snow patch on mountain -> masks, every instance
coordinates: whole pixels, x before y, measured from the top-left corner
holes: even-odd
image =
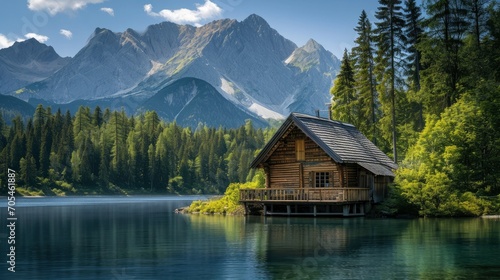
[[[236,92],[234,88],[232,83],[223,78],[221,78],[221,89],[226,93],[230,95],[234,95]]]
[[[264,106],[261,105],[256,103],[252,103],[248,109],[252,112],[265,119],[272,119],[281,120],[285,119],[285,116],[275,111],[269,109]]]

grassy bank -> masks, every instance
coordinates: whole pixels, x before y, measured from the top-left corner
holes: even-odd
[[[245,188],[261,188],[262,184],[257,181],[252,182],[244,183],[233,183],[229,185],[222,197],[216,199],[205,201],[198,200],[193,202],[189,207],[185,209],[185,212],[195,214],[201,213],[202,214],[216,214],[239,215],[243,215],[244,211],[243,206],[239,203],[240,189]]]

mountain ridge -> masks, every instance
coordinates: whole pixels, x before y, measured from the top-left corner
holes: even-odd
[[[45,79],[27,85],[9,93],[25,100],[32,98],[43,99],[51,102],[68,103],[78,100],[94,100],[114,98],[126,99],[132,110],[167,86],[180,79],[188,77],[195,78],[208,82],[227,100],[260,118],[282,118],[293,111],[309,113],[313,110],[322,108],[329,99],[329,90],[340,64],[339,60],[314,40],[301,47],[282,36],[260,16],[253,14],[242,21],[231,19],[216,20],[199,27],[164,22],[148,26],[144,32],[138,32],[130,28],[122,32],[114,32],[105,28],[96,28],[86,45],[63,67]]]
[[[70,61],[70,58],[63,58],[58,55],[52,47],[38,42],[36,39],[32,38],[21,42],[15,42],[10,48],[0,49],[0,93],[6,93],[10,91],[16,90],[25,85],[42,80],[50,76],[59,70]]]

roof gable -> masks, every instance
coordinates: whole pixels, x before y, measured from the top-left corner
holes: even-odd
[[[333,159],[336,163],[367,163],[372,168],[368,169],[376,175],[393,176],[391,169],[396,169],[397,165],[386,155],[359,131],[353,125],[344,123],[297,113],[292,113],[283,124],[273,137],[250,165],[254,168],[261,163],[267,160],[272,153],[274,147],[281,138],[285,136],[290,127],[294,124],[301,130]],[[373,165],[383,165],[379,168],[374,168]]]

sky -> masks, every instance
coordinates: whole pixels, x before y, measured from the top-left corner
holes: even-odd
[[[341,59],[344,48],[352,49],[356,35],[354,30],[362,10],[366,11],[373,24],[378,1],[372,0],[245,0],[79,0],[16,0],[14,1],[2,1],[0,5],[0,48],[8,47],[17,41],[33,38],[54,48],[59,55],[73,57],[87,42],[96,27],[106,28],[116,32],[123,32],[129,27],[139,32],[146,31],[147,26],[165,21],[200,26],[217,19],[228,18],[241,21],[253,13],[262,17],[283,36],[300,46],[304,45],[311,37]]]

